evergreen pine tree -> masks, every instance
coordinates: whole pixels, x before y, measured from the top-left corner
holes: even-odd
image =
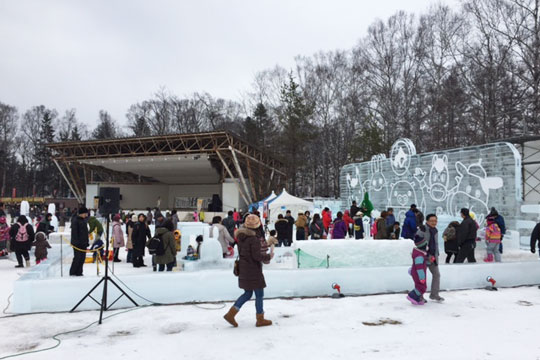
[[[270,141],[275,131],[275,127],[270,117],[266,108],[263,103],[258,103],[255,110],[253,115],[253,119],[257,128],[257,131],[259,135],[257,138],[260,146],[265,147],[270,147]]]
[[[37,194],[35,195],[48,195],[52,194],[52,184],[55,184],[56,174],[53,168],[53,164],[51,159],[52,155],[50,150],[45,146],[54,141],[54,134],[53,121],[57,115],[56,111],[54,110],[45,109],[40,122],[40,128],[39,141],[37,151],[37,166],[36,173],[41,181],[37,182],[36,190]]]
[[[108,112],[104,110],[99,110],[99,123],[92,133],[92,137],[95,139],[108,139],[115,138],[117,132],[116,125],[114,121],[108,113]]]
[[[130,127],[133,132],[135,136],[139,137],[146,136],[150,136],[151,134],[151,130],[147,123],[146,119],[145,118],[141,116],[142,117],[138,117],[134,124],[130,126]]]
[[[279,118],[282,128],[282,135],[284,155],[287,159],[288,173],[291,185],[291,192],[296,195],[297,183],[297,176],[303,165],[302,160],[304,150],[311,139],[313,133],[309,119],[312,113],[312,108],[306,103],[299,85],[295,81],[291,72],[289,75],[289,82],[282,87],[281,96],[282,109]]]
[[[79,131],[78,125],[75,125],[71,132],[70,139],[72,141],[81,141],[82,139],[82,137]]]

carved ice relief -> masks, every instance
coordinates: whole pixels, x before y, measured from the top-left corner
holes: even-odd
[[[480,225],[489,211],[490,193],[503,187],[505,183],[502,176],[488,176],[488,171],[493,173],[494,169],[498,169],[500,160],[495,149],[513,157],[513,153],[507,151],[509,144],[494,144],[476,147],[478,150],[467,149],[469,155],[465,155],[460,149],[447,150],[443,153],[433,154],[417,155],[415,147],[409,139],[398,139],[391,148],[389,160],[384,154],[375,155],[369,162],[348,165],[344,167],[343,172],[346,194],[346,201],[349,205],[353,200],[361,202],[364,192],[368,192],[375,207],[381,210],[393,206],[397,220],[402,222],[405,213],[413,202],[423,212],[434,212],[438,215],[449,215],[456,218],[461,208],[468,208],[476,214]],[[485,168],[482,157],[487,157],[489,166]],[[492,147],[493,151],[486,151],[486,147]],[[498,200],[502,194],[497,193]],[[505,171],[510,175],[512,170]]]

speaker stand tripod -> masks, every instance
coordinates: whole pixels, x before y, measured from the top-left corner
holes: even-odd
[[[135,306],[140,306],[111,278],[110,278],[108,270],[109,270],[108,264],[109,260],[109,235],[110,215],[106,215],[106,249],[105,256],[105,274],[91,290],[69,311],[74,312],[79,306],[83,301],[89,298],[98,304],[100,308],[99,324],[102,324],[103,312],[108,310],[119,300],[124,296],[128,298]],[[120,294],[111,304],[107,306],[108,298],[107,299],[108,289],[108,285],[109,281],[114,287],[116,287]],[[92,294],[97,287],[103,283],[103,290],[102,297],[100,302],[93,297]]]

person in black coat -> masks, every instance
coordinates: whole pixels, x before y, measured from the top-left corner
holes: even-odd
[[[531,252],[534,253],[536,252],[536,244],[538,241],[539,245],[539,249],[540,247],[540,223],[538,223],[533,230],[532,235],[531,233],[530,246]]]
[[[52,214],[48,213],[47,213],[44,219],[39,223],[37,228],[36,229],[36,233],[41,232],[43,232],[46,236],[48,239],[49,234],[54,231],[54,227],[50,225],[50,223],[52,219]]]
[[[72,220],[71,229],[71,244],[73,247],[74,255],[71,267],[70,268],[70,276],[83,276],[83,268],[86,256],[86,253],[79,250],[86,250],[89,245],[89,239],[88,228],[86,220],[88,216],[88,211],[85,207],[81,207],[78,211],[78,216]],[[75,247],[79,249],[78,251]]]
[[[292,218],[291,211],[287,209],[285,218],[288,222],[287,233],[287,245],[285,246],[290,246],[292,245],[293,237],[293,226],[294,228],[295,220],[293,216]]]
[[[356,215],[360,210],[360,209],[357,205],[356,201],[352,201],[352,205],[351,205],[349,213],[351,217],[357,216]]]
[[[289,222],[285,219],[284,218],[282,214],[278,214],[278,220],[275,222],[274,227],[277,233],[278,244],[281,248],[282,245],[287,246],[288,244],[288,236]]]
[[[460,212],[463,219],[457,230],[457,238],[459,250],[454,262],[457,263],[463,263],[466,258],[469,263],[474,263],[476,262],[474,254],[475,248],[475,243],[477,235],[477,229],[476,222],[470,217],[468,209],[463,208]]]
[[[145,251],[146,242],[152,238],[151,233],[149,227],[147,223],[147,217],[142,213],[138,215],[138,222],[135,223],[132,234],[133,252],[132,251],[133,261],[133,267],[145,267],[144,261]]]
[[[32,226],[28,223],[28,219],[23,214],[17,218],[17,223],[11,226],[9,234],[11,239],[11,251],[15,251],[18,264],[14,267],[19,268],[23,268],[23,257],[27,267],[30,267],[30,257],[29,252],[32,246],[34,239],[35,234]]]

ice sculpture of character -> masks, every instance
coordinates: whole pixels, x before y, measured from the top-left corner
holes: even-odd
[[[393,145],[390,152],[390,162],[392,169],[396,175],[401,176],[407,174],[410,166],[411,159],[416,153],[416,149],[414,145],[410,139],[398,139]]]
[[[358,166],[355,166],[355,175],[351,175],[351,173],[346,173],[346,183],[349,191],[348,204],[352,203],[352,201],[360,201],[365,191],[364,190],[361,181],[360,171]]]
[[[468,168],[462,162],[456,162],[456,168],[458,175],[456,178],[457,184],[453,193],[449,198],[449,214],[458,215],[460,208],[467,208],[476,214],[478,223],[482,224],[488,212],[489,192],[503,187],[503,181],[501,177],[488,177],[480,159],[477,163],[471,164]]]
[[[388,206],[393,208],[396,219],[396,221],[403,222],[405,218],[405,212],[409,209],[411,204],[418,204],[417,192],[414,187],[414,183],[408,182],[410,181],[401,180],[392,185],[392,186],[389,198],[389,204]]]
[[[449,180],[448,158],[445,154],[440,158],[436,153],[432,158],[432,163],[428,179],[428,183],[426,183],[425,178],[426,172],[419,168],[415,169],[414,177],[419,183],[421,189],[427,190],[433,200],[437,202],[442,202],[446,200],[448,196]]]
[[[385,186],[387,182],[385,177],[382,171],[382,166],[383,162],[386,158],[384,154],[380,154],[378,155],[374,155],[371,160],[371,172],[372,174],[370,179],[369,184],[370,191],[382,191]]]
[[[448,193],[449,179],[448,158],[445,154],[440,158],[435,154],[432,159],[432,166],[430,171],[429,180],[429,187],[428,191],[434,201],[444,201],[447,197]]]

